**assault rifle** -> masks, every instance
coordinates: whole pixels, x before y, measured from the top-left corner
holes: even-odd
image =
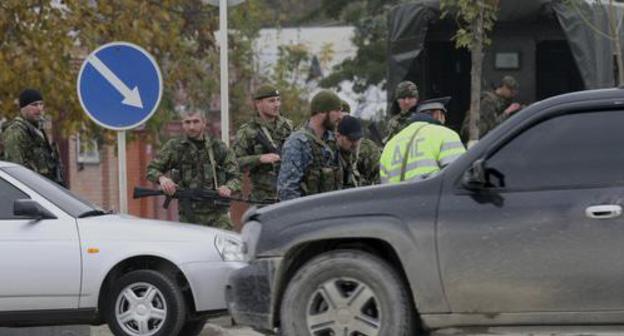
[[[267,137],[263,132],[257,132],[257,134],[255,140],[263,146],[269,153],[273,153],[279,155],[281,155],[281,148],[276,148]]]
[[[166,198],[162,206],[166,209],[168,208],[172,199],[175,198],[179,200],[184,208],[190,209],[190,201],[196,201],[209,202],[214,206],[221,206],[225,207],[230,205],[230,202],[235,201],[253,204],[267,205],[274,203],[272,202],[255,200],[232,197],[225,197],[221,196],[214,190],[202,188],[179,189],[172,195],[167,195],[163,190],[157,189],[152,189],[138,186],[134,188],[133,197],[135,199],[139,198],[164,195]]]

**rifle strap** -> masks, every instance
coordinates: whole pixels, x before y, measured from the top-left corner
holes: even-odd
[[[211,142],[208,146],[208,154],[212,170],[213,179],[214,187],[215,190],[219,187],[218,182],[216,168],[216,163],[214,157],[214,152],[212,143]]]
[[[260,126],[261,130],[266,137],[267,139],[273,147],[274,147],[277,151],[278,147],[275,142],[272,138],[270,133],[266,127],[267,126],[261,125]]]

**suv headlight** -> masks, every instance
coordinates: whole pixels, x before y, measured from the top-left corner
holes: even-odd
[[[242,249],[243,243],[239,240],[231,237],[220,235],[216,235],[214,241],[215,247],[221,257],[224,261],[243,261],[244,257]]]

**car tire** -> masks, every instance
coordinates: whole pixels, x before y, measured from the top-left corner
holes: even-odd
[[[137,270],[128,273],[116,280],[106,302],[105,313],[106,320],[113,334],[117,336],[164,336],[177,335],[183,326],[187,312],[185,300],[182,291],[171,278],[161,272],[152,270]]]
[[[184,324],[182,328],[178,334],[178,336],[195,336],[200,335],[207,321],[207,318],[200,318],[202,319],[188,321]]]
[[[411,301],[411,297],[404,282],[396,270],[383,260],[369,253],[353,250],[338,250],[323,254],[310,260],[297,272],[288,285],[284,295],[280,311],[281,325],[281,336],[309,336],[350,335],[354,334],[370,336],[392,335],[397,336],[413,336],[415,329],[415,314]]]

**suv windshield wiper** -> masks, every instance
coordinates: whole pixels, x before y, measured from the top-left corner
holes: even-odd
[[[109,214],[108,212],[101,210],[97,209],[93,209],[85,212],[79,215],[78,218],[81,218],[99,216]]]

